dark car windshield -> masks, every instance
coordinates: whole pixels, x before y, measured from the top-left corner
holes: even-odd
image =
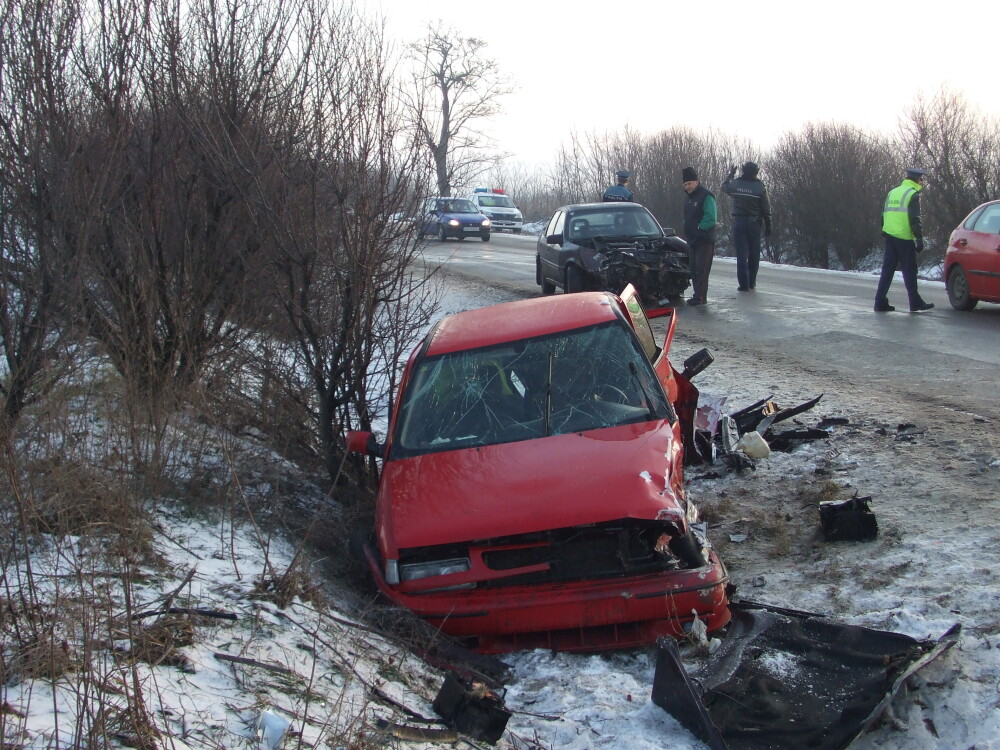
[[[480,213],[472,202],[466,199],[450,199],[448,200],[439,200],[437,204],[437,209],[444,212],[461,213]]]
[[[613,322],[510,343],[429,358],[419,364],[404,395],[390,458],[401,458],[444,450],[505,443],[672,417],[673,413],[651,366],[625,322]]]
[[[606,238],[623,237],[662,237],[663,233],[652,215],[644,207],[625,204],[611,204],[606,207],[582,209],[570,212],[567,221],[567,238],[574,241],[598,237]]]

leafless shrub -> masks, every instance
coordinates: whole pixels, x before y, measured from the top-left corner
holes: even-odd
[[[295,559],[285,570],[278,572],[273,570],[266,572],[256,579],[251,596],[256,598],[273,602],[281,608],[285,608],[296,598],[304,602],[323,603],[322,586],[309,574],[301,549]]]
[[[942,252],[950,232],[977,205],[1000,195],[1000,122],[972,107],[960,92],[945,86],[931,97],[920,95],[900,119],[899,148],[896,176],[901,179],[902,169],[908,166],[918,166],[930,171],[927,198],[921,203],[926,235],[935,239],[936,249]]]
[[[19,645],[9,660],[5,660],[3,672],[0,677],[5,682],[38,679],[57,680],[74,667],[68,642],[64,640],[56,641],[42,637]]]
[[[770,154],[767,160],[771,191],[780,235],[776,240],[793,248],[786,260],[807,266],[827,268],[838,263],[844,268],[853,269],[880,243],[881,213],[888,182],[898,176],[889,140],[848,125],[828,123],[810,124],[800,132],[786,134]]]
[[[179,650],[194,643],[195,637],[195,630],[190,617],[178,615],[164,615],[152,622],[136,629],[132,636],[128,654],[129,658],[145,662],[154,666],[162,664],[182,668],[189,668],[190,660]]]

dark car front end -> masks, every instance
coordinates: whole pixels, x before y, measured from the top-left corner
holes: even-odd
[[[621,289],[631,283],[647,301],[658,302],[665,300],[674,300],[683,294],[689,283],[690,276],[687,244],[683,239],[674,236],[659,238],[593,238],[592,243],[594,253],[591,271],[601,288],[610,290]]]
[[[690,281],[687,243],[669,230],[664,230],[645,206],[629,202],[614,203],[580,204],[565,206],[557,210],[561,231],[554,235],[543,234],[538,241],[539,279],[544,291],[551,291],[552,286],[559,286],[569,291],[579,291],[570,281],[579,279],[582,273],[584,289],[618,292],[631,283],[646,301],[658,304],[665,300],[673,301],[682,296]]]

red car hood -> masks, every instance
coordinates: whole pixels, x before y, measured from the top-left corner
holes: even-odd
[[[379,496],[378,516],[386,555],[395,558],[400,549],[485,539],[609,521],[628,517],[647,519],[666,518],[681,522],[687,505],[676,496],[667,477],[669,471],[680,470],[680,443],[668,421],[657,421],[478,448],[449,451],[387,462],[384,467]]]

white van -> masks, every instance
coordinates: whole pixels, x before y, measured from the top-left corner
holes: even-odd
[[[505,232],[520,233],[523,225],[523,217],[521,212],[503,190],[483,187],[478,187],[466,197],[474,203],[481,212],[490,218],[493,232]]]

